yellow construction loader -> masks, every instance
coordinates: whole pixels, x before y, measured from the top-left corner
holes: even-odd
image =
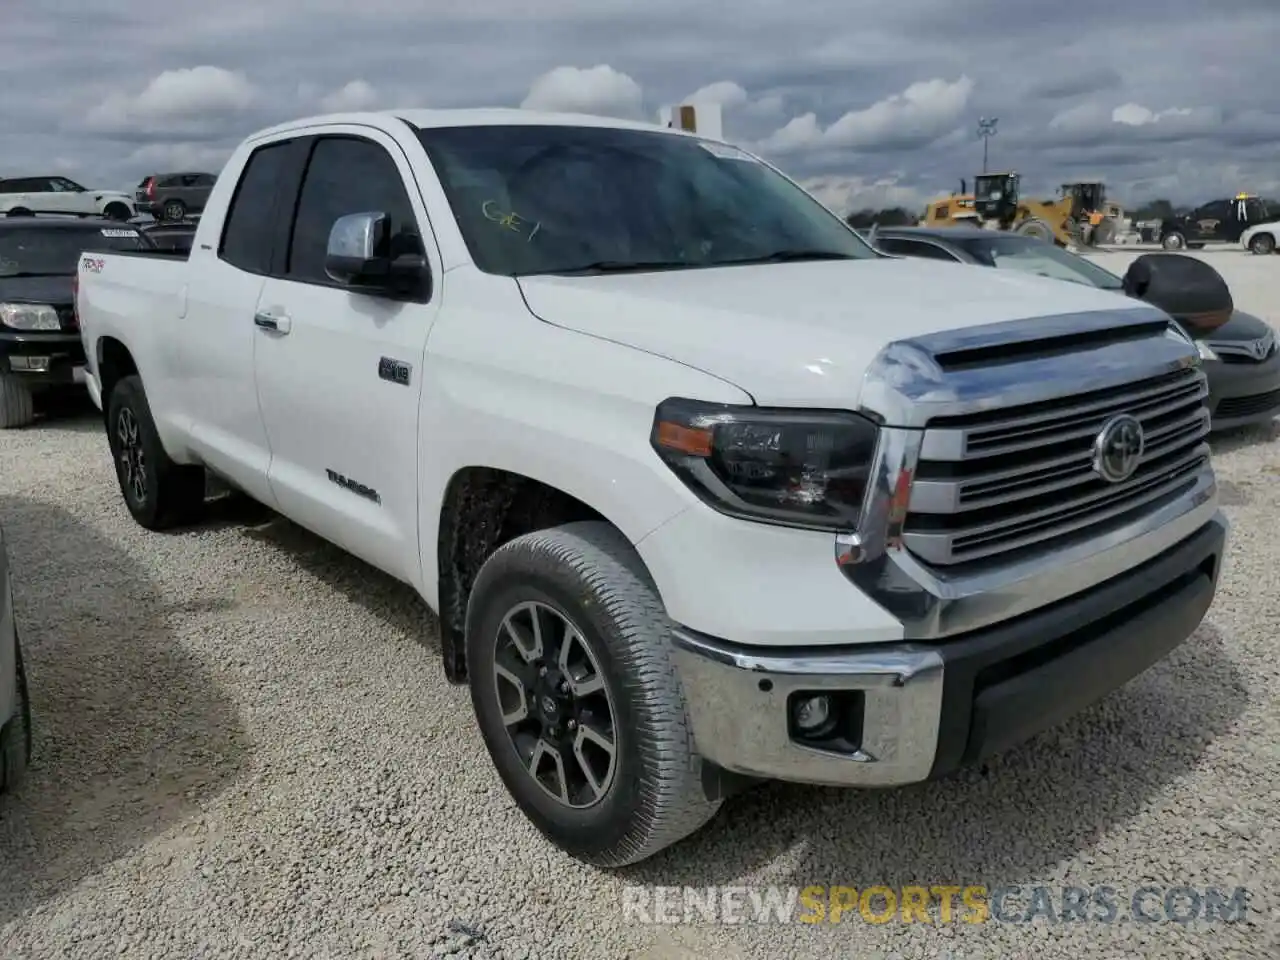
[[[1074,199],[1069,195],[1053,201],[1023,199],[1019,194],[1020,175],[1014,171],[975,176],[973,194],[968,193],[962,180],[960,193],[928,204],[922,224],[929,226],[969,224],[1031,236],[1065,247],[1079,245],[1081,241],[1076,232],[1073,217]]]
[[[1083,246],[1095,246],[1113,243],[1119,234],[1125,215],[1122,205],[1107,199],[1105,184],[1098,182],[1079,182],[1061,185],[1062,196],[1072,199],[1072,216],[1075,234]]]

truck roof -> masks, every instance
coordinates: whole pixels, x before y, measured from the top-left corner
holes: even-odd
[[[438,128],[459,126],[530,125],[586,126],[662,132],[679,136],[694,136],[709,140],[718,139],[662,126],[655,123],[584,114],[535,111],[517,108],[467,108],[463,109],[404,109],[339,113],[313,116],[289,121],[257,132],[249,137],[250,141],[300,128],[336,124],[370,124],[384,128],[388,121],[402,120],[419,128]]]

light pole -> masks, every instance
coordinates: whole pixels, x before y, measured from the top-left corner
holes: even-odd
[[[987,174],[988,164],[988,153],[989,139],[997,133],[998,118],[994,117],[989,118],[985,117],[981,117],[978,122],[977,133],[983,142],[983,165],[982,170],[983,174]]]

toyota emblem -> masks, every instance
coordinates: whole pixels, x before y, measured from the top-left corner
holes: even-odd
[[[1095,439],[1093,455],[1093,468],[1098,475],[1110,483],[1120,483],[1130,478],[1137,469],[1145,447],[1145,438],[1142,423],[1136,418],[1128,414],[1115,417],[1106,423]]]

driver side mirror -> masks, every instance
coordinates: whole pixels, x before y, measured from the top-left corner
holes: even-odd
[[[325,272],[333,280],[346,286],[403,295],[423,291],[427,276],[427,262],[421,252],[399,253],[393,250],[392,219],[382,211],[350,214],[338,218],[331,228],[326,249]]]

